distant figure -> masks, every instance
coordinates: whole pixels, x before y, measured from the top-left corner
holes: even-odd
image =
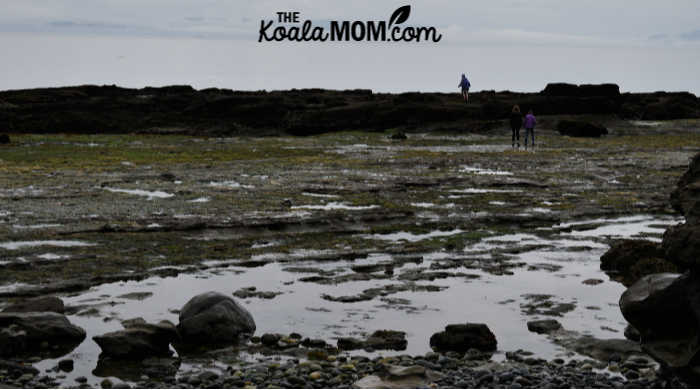
[[[512,146],[514,149],[517,141],[517,147],[520,148],[519,139],[519,132],[522,125],[522,116],[519,105],[515,104],[513,107],[510,118],[510,123],[512,131]]]
[[[527,142],[529,134],[532,134],[532,146],[534,149],[535,143],[535,139],[534,130],[536,123],[536,119],[533,114],[533,110],[531,108],[525,118],[524,125],[526,131],[524,145],[527,150]]]
[[[468,92],[471,84],[465,75],[466,74],[462,74],[461,80],[459,86],[457,87],[461,87],[462,93],[465,103],[468,103]]]

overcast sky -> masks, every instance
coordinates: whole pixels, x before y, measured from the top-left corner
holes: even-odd
[[[621,82],[623,90],[685,89],[699,93],[700,83],[695,74],[700,64],[700,1],[616,0],[508,0],[504,1],[422,0],[406,1],[340,0],[3,0],[0,16],[0,49],[5,54],[0,69],[5,78],[0,80],[0,89],[91,83],[138,86],[180,83],[198,87],[219,86],[237,89],[276,89],[311,86],[332,88],[365,87],[387,90],[449,90],[461,71],[473,75],[476,89],[536,89],[548,81],[594,82],[600,81]],[[408,3],[413,8],[407,25],[435,26],[444,36],[440,43],[287,43],[257,43],[260,21],[274,19],[277,11],[299,11],[302,20],[310,19],[320,26],[330,20],[388,20],[393,10]],[[528,72],[530,79],[511,79],[494,71],[509,72],[500,62]],[[436,78],[434,72],[447,73]]]

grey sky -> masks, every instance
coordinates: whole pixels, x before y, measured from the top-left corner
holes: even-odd
[[[453,90],[453,81],[462,71],[475,76],[474,89],[539,90],[549,81],[592,82],[620,82],[623,90],[688,90],[700,93],[700,80],[695,74],[700,61],[700,11],[700,1],[616,0],[411,0],[287,0],[4,0],[0,21],[0,50],[7,54],[0,64],[0,89],[91,83],[136,86],[182,83],[198,87],[217,86],[239,89],[276,89],[307,87],[346,88],[361,87],[390,91],[415,90]],[[408,24],[438,27],[444,39],[437,44],[376,44],[364,43],[286,44],[257,43],[259,21],[273,19],[277,11],[300,11],[301,18],[320,23],[330,20],[387,20],[394,9],[407,4],[413,6]],[[524,74],[510,75],[515,68]]]
[[[1,30],[19,32],[44,31],[53,33],[182,36],[205,38],[236,38],[255,37],[260,19],[271,19],[276,11],[292,10],[301,12],[303,19],[322,20],[386,20],[392,11],[399,6],[411,3],[413,10],[410,21],[417,24],[438,26],[446,32],[450,41],[480,41],[498,43],[520,43],[528,41],[534,44],[603,44],[639,45],[644,44],[681,44],[700,40],[700,2],[695,0],[675,0],[666,2],[655,0],[582,0],[578,1],[542,0],[469,1],[451,0],[380,1],[372,0],[291,0],[285,1],[249,0],[5,0],[0,18]]]

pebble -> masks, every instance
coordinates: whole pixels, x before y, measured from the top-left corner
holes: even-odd
[[[309,378],[313,380],[317,380],[321,378],[322,375],[320,371],[315,371],[309,374]]]

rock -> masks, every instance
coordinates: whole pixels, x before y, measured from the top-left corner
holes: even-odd
[[[388,137],[393,140],[405,140],[408,138],[404,132],[397,132]]]
[[[168,357],[151,357],[144,359],[136,359],[130,358],[126,359],[109,357],[101,354],[97,363],[97,367],[93,371],[93,375],[100,377],[115,377],[125,381],[130,381],[134,382],[140,380],[143,376],[160,380],[174,378],[181,363],[180,359]],[[114,385],[115,388],[122,388],[118,385]]]
[[[122,294],[124,295],[117,296],[117,298],[133,300],[139,300],[139,301],[143,300],[152,296],[154,294],[151,292],[131,292],[133,293]]]
[[[586,122],[562,120],[557,125],[557,131],[562,135],[574,137],[592,137],[597,138],[608,134],[608,130],[604,127],[600,125],[593,124]]]
[[[260,339],[262,344],[268,346],[276,346],[281,338],[281,335],[277,334],[266,333],[262,335]]]
[[[88,380],[87,379],[85,376],[78,376],[80,377],[76,377],[75,380],[78,383],[87,383]]]
[[[66,372],[72,372],[74,368],[74,363],[73,359],[63,359],[58,362],[58,366],[59,370]]]
[[[583,281],[582,280],[582,284],[589,285],[593,286],[596,285],[603,283],[604,281],[600,279],[596,279],[590,278],[592,279],[587,279]]]
[[[540,334],[548,334],[552,332],[556,331],[562,328],[561,324],[557,320],[549,319],[547,320],[539,320],[531,321],[527,322],[527,326],[529,331]]]
[[[609,362],[616,356],[626,357],[640,354],[642,350],[639,344],[625,339],[599,339],[591,336],[573,337],[568,340],[561,340],[556,343],[583,355],[591,357],[605,363]]]
[[[169,172],[165,172],[161,174],[160,175],[159,177],[163,180],[172,182],[177,180],[177,178],[173,173]]]
[[[321,372],[319,371],[314,371],[309,374],[309,378],[312,380],[317,380],[321,378]]]
[[[10,143],[10,139],[9,135],[5,134],[0,134],[0,144],[8,144]]]
[[[342,337],[338,339],[337,344],[338,348],[344,350],[353,350],[362,349],[364,346],[364,342],[358,339],[350,337]]]
[[[696,271],[700,271],[700,225],[693,225],[686,223],[670,227],[664,234],[661,246],[664,252],[665,258],[676,266],[678,271],[682,272],[689,269]]]
[[[201,343],[208,344],[231,343],[237,342],[241,336],[255,333],[256,326],[251,314],[230,297],[216,292],[208,292],[196,296],[186,303],[182,309],[179,318],[179,323],[177,327],[184,343],[191,344]]]
[[[100,382],[101,387],[105,389],[110,389],[114,386],[113,385],[112,381],[106,378]]]
[[[426,372],[425,367],[418,365],[411,366],[407,367],[401,366],[388,365],[387,370],[388,374],[393,377],[404,377],[413,375],[424,376]]]
[[[625,329],[624,331],[624,335],[627,339],[632,341],[639,342],[641,341],[641,336],[634,326],[628,324]]]
[[[700,334],[700,326],[697,321],[700,316],[700,279],[690,272],[682,275],[674,274],[656,274],[647,276],[641,279],[622,294],[620,301],[620,307],[623,315],[639,332],[644,350],[656,359],[671,368],[681,370],[690,369],[696,356],[700,350],[700,346],[697,341]]]
[[[386,365],[386,369],[387,375],[382,377],[377,375],[368,375],[357,381],[353,385],[354,388],[376,388],[380,389],[403,388],[426,388],[432,383],[441,379],[442,375],[419,365],[415,365],[406,367],[391,365]]]
[[[671,204],[675,210],[684,215],[688,224],[696,225],[700,220],[700,203],[697,201],[700,200],[700,152],[693,157],[689,165],[688,170],[682,175],[677,184],[677,186],[671,194],[670,199]]]
[[[407,345],[406,335],[405,332],[390,330],[378,330],[373,333],[365,340],[361,340],[350,337],[339,338],[337,344],[338,348],[344,350],[355,350],[359,349],[372,350],[405,350]]]
[[[67,317],[61,314],[50,312],[4,313],[0,314],[0,356],[10,356],[19,353],[23,355],[41,350],[45,351],[49,345],[57,347],[47,352],[53,355],[57,354],[59,356],[68,352],[85,339],[86,335],[85,331],[81,328],[71,324]],[[18,344],[24,346],[22,350],[13,350]]]
[[[282,292],[264,291],[257,291],[256,287],[245,287],[247,288],[242,288],[234,292],[233,295],[239,298],[244,299],[253,297],[257,298],[266,299],[272,299],[279,295],[283,294]]]
[[[672,264],[664,259],[664,252],[661,247],[657,243],[645,240],[622,240],[615,243],[601,258],[601,270],[610,271],[612,277],[621,282],[626,286],[630,286],[641,277],[649,274],[663,272],[673,272],[677,268]]]
[[[2,310],[2,312],[52,312],[60,314],[64,314],[65,309],[63,301],[57,297],[47,296],[45,297],[40,297],[26,300],[21,302],[15,303]]]
[[[142,358],[152,356],[170,356],[170,343],[178,341],[179,337],[177,330],[173,324],[168,321],[163,321],[157,324],[149,324],[141,319],[135,319],[122,322],[126,329],[120,331],[110,332],[100,336],[94,336],[93,340],[99,345],[102,350],[102,354],[106,356],[118,358]]]
[[[594,97],[598,96],[613,97],[620,97],[619,85],[610,83],[594,85],[592,84],[584,84],[579,86],[574,84],[562,83],[549,83],[541,93],[542,94],[547,96]]]
[[[447,325],[444,331],[433,334],[430,339],[430,346],[434,349],[440,351],[450,351],[465,352],[472,348],[482,351],[495,351],[497,346],[497,341],[495,336],[485,324],[465,323],[467,324],[457,324]]]

